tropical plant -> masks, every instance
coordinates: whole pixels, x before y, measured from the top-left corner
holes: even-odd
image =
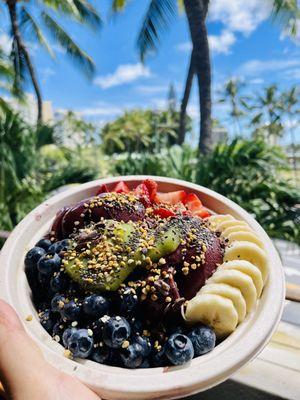
[[[144,61],[147,54],[156,50],[159,42],[161,33],[170,26],[172,20],[176,14],[177,8],[185,10],[188,22],[193,48],[192,57],[193,63],[192,72],[197,76],[198,86],[200,115],[201,115],[200,123],[199,148],[203,153],[207,153],[212,146],[211,115],[211,72],[207,31],[205,22],[208,8],[209,0],[180,0],[177,2],[174,0],[151,0],[143,20],[141,28],[138,35],[137,44],[139,51],[141,60]],[[127,0],[113,0],[112,7],[114,11],[120,11],[127,5]],[[182,131],[184,128],[185,118],[185,114],[182,110],[181,115],[181,127],[180,142],[182,139]]]
[[[287,129],[290,134],[290,139],[293,158],[293,168],[294,172],[295,182],[298,183],[298,173],[296,151],[296,138],[295,136],[296,132],[296,128],[299,127],[300,108],[299,107],[299,97],[300,93],[298,87],[294,86],[289,89],[285,91],[281,94],[281,111],[287,119],[288,129]]]
[[[0,6],[0,8],[6,8],[10,24],[10,28],[9,33],[12,40],[11,57],[14,69],[14,93],[19,94],[23,92],[23,88],[29,77],[31,83],[33,87],[37,101],[38,117],[38,122],[42,122],[42,95],[36,72],[27,42],[33,41],[44,48],[54,58],[54,50],[48,42],[43,32],[44,27],[56,45],[60,46],[71,59],[79,65],[84,72],[89,76],[94,72],[94,65],[92,60],[79,46],[72,38],[57,20],[56,17],[60,17],[69,18],[79,23],[94,27],[98,27],[100,23],[100,17],[98,13],[88,0],[70,0],[66,1],[48,0],[42,0],[37,4],[32,1],[20,0],[5,0]],[[1,18],[5,22],[5,18]]]
[[[262,137],[269,141],[269,142],[276,143],[278,138],[282,136],[284,132],[281,110],[283,106],[281,102],[281,97],[277,85],[273,84],[264,88],[262,93],[257,95],[249,106],[249,110],[254,111],[254,115],[250,122],[250,127],[255,127],[255,130],[253,132],[254,137]]]
[[[231,199],[250,212],[260,223],[272,237],[290,240],[300,243],[300,192],[290,183],[282,177],[281,171],[289,169],[285,156],[279,147],[269,145],[263,140],[243,140],[238,138],[229,143],[218,144],[210,155],[200,158],[197,170],[196,182],[219,192]]]
[[[236,136],[240,136],[242,132],[241,120],[245,115],[245,108],[249,108],[247,102],[249,100],[249,96],[247,96],[241,93],[243,88],[246,87],[244,83],[237,79],[232,78],[225,82],[224,87],[221,93],[221,97],[219,100],[220,103],[228,103],[230,108],[229,115],[233,126],[235,126],[235,130]]]
[[[167,147],[175,143],[178,132],[179,120],[179,112],[172,110],[142,110],[138,109],[126,112],[114,121],[106,124],[103,128],[101,133],[103,144],[103,149],[106,154],[110,154],[124,152],[140,152],[146,150],[159,152],[162,148]],[[188,130],[191,131],[192,128],[191,119],[189,118]]]

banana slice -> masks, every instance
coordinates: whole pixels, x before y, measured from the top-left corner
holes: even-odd
[[[235,287],[226,284],[218,283],[213,284],[208,284],[203,286],[198,294],[203,294],[207,293],[219,295],[223,297],[227,298],[231,300],[238,314],[238,322],[242,322],[245,318],[246,314],[246,303],[242,295],[240,290]]]
[[[263,284],[262,275],[259,269],[253,264],[248,261],[244,260],[235,260],[231,261],[228,261],[219,266],[220,269],[232,270],[236,270],[244,273],[250,276],[251,277],[254,284],[257,292],[257,296],[260,297],[262,292],[263,286]]]
[[[216,272],[212,276],[212,277],[207,280],[207,284],[214,283],[224,283],[232,286],[238,288],[241,292],[246,302],[246,306],[247,312],[250,312],[255,304],[257,299],[257,294],[255,286],[251,278],[246,274],[237,270],[233,270],[218,268]]]
[[[221,222],[217,227],[217,230],[222,232],[223,231],[227,228],[234,226],[240,226],[240,227],[244,226],[248,227],[249,226],[246,222],[239,220],[233,219],[235,220],[230,220]]]
[[[230,246],[225,249],[224,256],[224,261],[240,260],[244,260],[248,261],[258,267],[262,275],[263,283],[265,284],[268,274],[269,267],[268,263],[268,259],[266,254],[264,250],[263,250],[255,244],[251,242],[245,241],[234,241]]]
[[[217,226],[222,222],[230,220],[234,220],[234,219],[231,215],[227,214],[216,214],[218,215],[213,215],[206,219],[208,220],[210,225],[212,229],[216,229]]]
[[[264,249],[264,245],[263,243],[255,233],[253,232],[237,231],[239,232],[233,232],[231,233],[227,236],[225,237],[228,239],[229,243],[232,243],[234,241],[246,241],[254,243],[260,247],[260,248]]]
[[[201,322],[212,327],[218,337],[223,337],[228,335],[234,331],[238,323],[238,314],[231,300],[216,294],[210,294],[206,293],[197,295],[187,303],[186,312],[185,316],[187,321],[196,322]]]
[[[228,237],[229,235],[229,234],[237,232],[253,232],[253,230],[248,226],[242,226],[238,225],[236,226],[232,226],[225,229],[221,234],[224,237]]]

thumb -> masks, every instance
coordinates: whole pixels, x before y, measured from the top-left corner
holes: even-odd
[[[75,400],[79,399],[92,400],[99,400],[99,397],[78,381],[78,380],[58,371],[45,361],[40,350],[31,338],[27,335],[19,318],[13,308],[0,299],[0,379],[4,387],[6,393],[12,398],[18,400],[39,400],[43,398],[51,400]]]

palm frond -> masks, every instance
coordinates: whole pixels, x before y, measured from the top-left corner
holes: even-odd
[[[47,13],[43,11],[41,14],[43,20],[50,33],[60,46],[65,49],[68,56],[72,58],[87,75],[89,77],[93,76],[94,70],[94,65],[93,61],[89,55],[85,52],[78,46],[64,29]]]
[[[279,22],[290,35],[295,36],[297,35],[298,25],[300,18],[300,8],[299,4],[297,0],[273,0],[273,8],[272,12],[273,18]]]
[[[85,0],[63,0],[65,1],[57,0],[42,0],[42,3],[56,12],[57,12],[73,19],[83,24],[88,25],[93,28],[97,28],[101,23],[101,19],[99,14],[97,10],[91,5],[89,1]]]
[[[43,34],[41,30],[33,16],[29,13],[25,7],[21,7],[20,20],[20,28],[24,30],[28,33],[33,36],[36,41],[45,48],[52,58],[56,58],[54,53]]]
[[[151,51],[157,51],[157,46],[160,41],[160,37],[161,33],[169,27],[170,23],[176,12],[177,6],[176,0],[151,0],[149,7],[145,15],[137,40],[137,45],[140,55],[141,60],[144,61],[146,55]]]
[[[14,39],[12,43],[12,48],[10,56],[11,60],[13,64],[14,72],[14,79],[13,83],[12,90],[13,95],[18,96],[16,97],[22,98],[24,94],[24,85],[26,80],[27,66],[23,53],[20,49],[16,40]]]

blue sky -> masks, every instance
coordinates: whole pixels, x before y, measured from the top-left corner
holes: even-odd
[[[57,48],[57,61],[52,61],[43,50],[32,47],[34,61],[38,69],[44,99],[51,100],[55,110],[73,109],[83,116],[101,124],[121,113],[125,109],[136,107],[161,107],[165,105],[169,82],[175,84],[178,100],[181,96],[188,63],[190,46],[188,28],[184,14],[175,18],[170,29],[163,35],[159,51],[147,59],[144,66],[140,64],[135,44],[137,32],[149,0],[131,0],[124,14],[112,18],[108,11],[109,0],[93,2],[100,8],[104,23],[100,32],[95,33],[69,22],[64,24],[76,40],[94,59],[96,66],[96,75],[90,82],[70,63],[61,49]],[[212,0],[208,26],[212,53],[213,73],[213,90],[216,95],[228,77],[239,77],[246,82],[250,92],[257,92],[261,86],[274,82],[283,88],[300,83],[300,42],[284,36],[280,27],[270,20],[270,4],[268,0]],[[188,110],[197,122],[198,117],[196,89],[194,90]],[[219,105],[215,105],[213,110],[214,116],[223,120],[227,109]],[[4,27],[0,34],[0,45],[7,43]]]

